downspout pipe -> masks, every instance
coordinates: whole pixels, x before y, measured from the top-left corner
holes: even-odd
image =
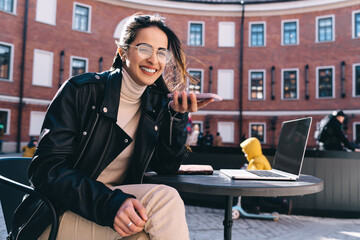
[[[24,21],[23,37],[22,48],[21,70],[20,82],[19,95],[18,116],[17,129],[17,135],[16,152],[19,153],[20,151],[21,145],[20,147],[21,142],[22,124],[22,118],[23,110],[24,102],[23,104],[24,83],[25,64],[26,56],[26,48],[27,36],[28,20],[28,16],[29,0],[26,0],[25,4]]]
[[[60,53],[60,66],[59,81],[59,88],[60,88],[63,82],[64,65],[64,57],[65,53],[63,49]]]
[[[213,66],[210,66],[209,69],[209,91],[207,92],[211,93],[212,91],[212,82],[213,82],[212,78],[212,74]]]
[[[239,141],[240,143],[243,135],[242,127],[243,123],[243,93],[242,95],[243,89],[243,65],[244,37],[244,25],[245,5],[245,1],[241,0],[240,3],[242,7],[241,23],[240,36],[240,69],[239,67],[240,72],[239,95]]]

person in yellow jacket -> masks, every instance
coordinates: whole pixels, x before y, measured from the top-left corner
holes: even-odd
[[[35,152],[37,143],[37,139],[33,137],[31,137],[29,142],[26,146],[25,145],[22,149],[24,153],[23,152],[23,157],[30,157],[32,158]]]
[[[270,170],[272,169],[270,164],[267,158],[263,155],[260,142],[257,138],[253,137],[250,137],[241,143],[240,146],[246,157],[249,163],[247,167],[248,170]]]

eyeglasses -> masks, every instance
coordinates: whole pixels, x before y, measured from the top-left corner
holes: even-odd
[[[153,47],[151,45],[144,43],[140,43],[142,44],[134,45],[127,45],[130,46],[137,48],[137,52],[138,56],[144,59],[147,59],[151,57],[154,51]],[[172,54],[169,50],[165,49],[157,49],[156,52],[159,62],[165,64],[171,60]]]

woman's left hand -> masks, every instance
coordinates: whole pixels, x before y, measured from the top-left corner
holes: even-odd
[[[183,91],[182,90],[181,94],[177,91],[176,92],[175,90],[173,99],[170,103],[170,106],[174,111],[182,113],[189,112],[195,112],[199,109],[204,107],[210,103],[214,101],[214,99],[210,98],[205,100],[199,101],[197,99],[195,93],[190,93],[189,95],[190,101],[188,101],[188,96],[187,92]]]

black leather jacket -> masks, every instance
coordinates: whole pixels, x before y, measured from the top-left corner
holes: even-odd
[[[124,201],[131,196],[119,190],[112,191],[101,182],[95,181],[99,175],[133,140],[116,124],[120,93],[122,75],[119,68],[113,72],[89,73],[74,77],[65,83],[54,98],[48,110],[43,124],[38,146],[29,169],[29,178],[36,189],[51,200],[60,214],[68,209],[85,218],[98,224],[113,227],[113,221],[116,213]],[[142,111],[137,131],[134,152],[124,184],[141,183],[145,170],[149,168],[159,173],[173,173],[178,170],[185,152],[184,146],[186,139],[184,129],[188,119],[188,115],[174,112],[168,108],[167,90],[161,77],[152,85],[147,87],[142,97]]]

